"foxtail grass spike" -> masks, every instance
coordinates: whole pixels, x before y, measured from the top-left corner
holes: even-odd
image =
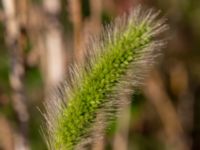
[[[93,38],[87,49],[87,61],[84,67],[79,65],[75,65],[71,68],[70,79],[64,85],[55,97],[45,103],[46,113],[44,114],[46,122],[45,133],[49,149],[56,150],[68,150],[81,149],[84,145],[84,143],[91,142],[94,137],[100,137],[94,133],[101,127],[105,127],[110,118],[116,115],[124,105],[129,103],[122,98],[125,94],[134,93],[134,89],[141,85],[142,81],[147,74],[155,59],[160,53],[160,49],[165,45],[165,40],[157,38],[167,29],[164,19],[158,19],[160,13],[153,10],[147,10],[137,7],[122,17],[117,18],[112,24],[106,27],[100,37]]]

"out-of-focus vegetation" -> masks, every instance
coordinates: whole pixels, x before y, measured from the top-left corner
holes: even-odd
[[[114,18],[122,14],[130,8],[136,5],[141,4],[147,7],[154,7],[161,10],[163,15],[167,17],[170,28],[168,35],[169,39],[169,43],[164,51],[159,63],[155,67],[150,74],[144,85],[143,89],[133,95],[133,100],[131,106],[125,109],[121,116],[110,124],[107,134],[99,141],[89,146],[91,149],[142,150],[190,150],[200,150],[200,70],[199,66],[200,62],[200,16],[200,0],[170,0],[166,1],[160,0],[50,0],[0,0],[0,94],[0,149],[4,150],[23,149],[43,150],[47,149],[41,133],[41,126],[43,122],[42,116],[38,109],[43,110],[43,101],[51,96],[51,90],[57,87],[62,80],[67,77],[67,70],[72,62],[77,61],[84,64],[83,52],[85,45],[88,41],[90,34],[99,34],[101,31],[101,27],[106,25]]]

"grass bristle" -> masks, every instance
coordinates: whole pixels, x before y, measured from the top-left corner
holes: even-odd
[[[164,39],[158,39],[158,36],[166,30],[167,26],[164,19],[158,19],[159,13],[151,9],[147,10],[137,7],[125,15],[116,19],[112,24],[107,27],[99,38],[94,38],[89,46],[88,45],[87,53],[89,60],[84,67],[76,66],[72,67],[70,80],[62,88],[61,96],[53,98],[45,103],[46,111],[45,115],[47,132],[46,138],[50,149],[65,150],[70,150],[79,148],[86,143],[91,141],[91,132],[95,131],[94,128],[98,129],[101,125],[106,127],[107,120],[118,113],[123,106],[130,103],[119,98],[124,94],[124,95],[133,93],[135,88],[141,85],[143,80],[154,62],[156,57],[160,54],[160,50],[165,44]],[[95,125],[98,120],[99,126]],[[96,117],[100,115],[105,117]],[[100,137],[97,134],[96,137]]]

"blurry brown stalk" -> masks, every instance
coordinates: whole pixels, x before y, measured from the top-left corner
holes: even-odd
[[[13,150],[14,148],[13,134],[12,129],[9,122],[5,117],[0,115],[0,131],[1,135],[0,136],[0,143],[1,141],[0,149],[3,148],[3,150]],[[2,146],[4,147],[1,147]]]
[[[193,113],[194,107],[194,98],[191,93],[191,89],[188,74],[188,70],[186,69],[186,65],[185,65],[180,61],[176,60],[170,65],[169,69],[170,87],[173,93],[173,95],[176,95],[178,99],[177,104],[177,111],[182,124],[185,131],[189,133],[193,128],[194,124],[193,125],[194,117],[193,119],[194,111]]]
[[[48,1],[50,0],[44,0],[43,4],[44,12],[45,12],[43,20],[45,21],[44,45],[45,51],[41,57],[42,60],[45,61],[45,70],[44,74],[45,86],[47,89],[47,91],[53,87],[54,87],[58,86],[59,82],[61,82],[63,78],[64,74],[64,58],[63,43],[61,25],[59,21],[59,17],[61,9],[61,1],[59,0],[54,0]]]
[[[91,12],[90,21],[92,26],[91,27],[93,30],[92,34],[93,33],[98,34],[100,31],[101,27],[101,23],[102,7],[102,0],[90,0],[90,6]]]
[[[129,126],[130,121],[131,115],[130,117],[131,113],[131,107],[130,109],[131,105],[130,107],[129,105],[125,107],[122,112],[117,121],[117,130],[115,134],[114,140],[113,147],[114,150],[128,150],[128,142]],[[124,97],[127,98],[129,97]]]
[[[69,4],[69,11],[72,23],[73,23],[73,28],[74,36],[73,34],[74,41],[73,39],[74,43],[73,45],[75,54],[75,60],[79,62],[82,62],[83,56],[81,49],[82,51],[82,45],[84,40],[83,38],[82,31],[83,27],[82,29],[83,24],[82,21],[82,16],[81,1],[79,0],[68,0]]]
[[[188,144],[185,138],[185,134],[182,127],[176,111],[164,88],[163,82],[158,71],[154,70],[154,71],[150,77],[149,78],[145,86],[145,94],[150,101],[155,107],[156,111],[157,111],[164,126],[164,129],[166,137],[164,140],[167,145],[167,148],[170,150],[189,150]]]
[[[92,150],[104,150],[105,148],[105,138],[104,140],[105,137],[100,138],[102,139],[98,139],[98,141],[95,141],[92,146]]]
[[[24,78],[25,74],[24,57],[24,51],[26,43],[26,33],[24,32],[20,19],[22,18],[18,18],[17,14],[21,14],[21,12],[25,14],[27,14],[27,12],[25,13],[26,9],[24,9],[24,6],[19,8],[19,10],[17,10],[16,2],[13,0],[3,0],[2,3],[4,8],[6,23],[5,21],[6,31],[6,41],[9,49],[11,65],[10,80],[10,82],[12,90],[12,104],[19,122],[20,130],[15,139],[15,149],[21,150],[25,150],[29,149],[28,140],[28,127],[29,115],[27,109],[27,104],[26,106],[27,100],[25,95],[24,86]],[[26,0],[24,0],[20,2],[26,4]]]

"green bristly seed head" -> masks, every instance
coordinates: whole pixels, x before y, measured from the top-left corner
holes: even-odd
[[[48,143],[51,149],[62,150],[72,150],[76,148],[79,143],[83,142],[85,138],[91,135],[91,130],[94,126],[98,114],[104,111],[110,115],[115,115],[121,102],[117,97],[118,93],[123,92],[125,86],[131,83],[137,84],[133,86],[138,86],[137,79],[136,78],[127,77],[128,72],[135,76],[143,77],[149,65],[153,63],[154,53],[163,45],[160,40],[156,40],[157,35],[167,28],[162,20],[155,20],[159,13],[155,13],[151,10],[142,12],[141,8],[137,8],[128,15],[114,22],[113,26],[106,30],[100,40],[96,40],[89,51],[93,52],[88,63],[85,68],[74,69],[74,76],[68,88],[67,87],[63,89],[64,93],[62,98],[58,98],[58,102],[47,102],[47,113],[46,115],[48,131]]]

